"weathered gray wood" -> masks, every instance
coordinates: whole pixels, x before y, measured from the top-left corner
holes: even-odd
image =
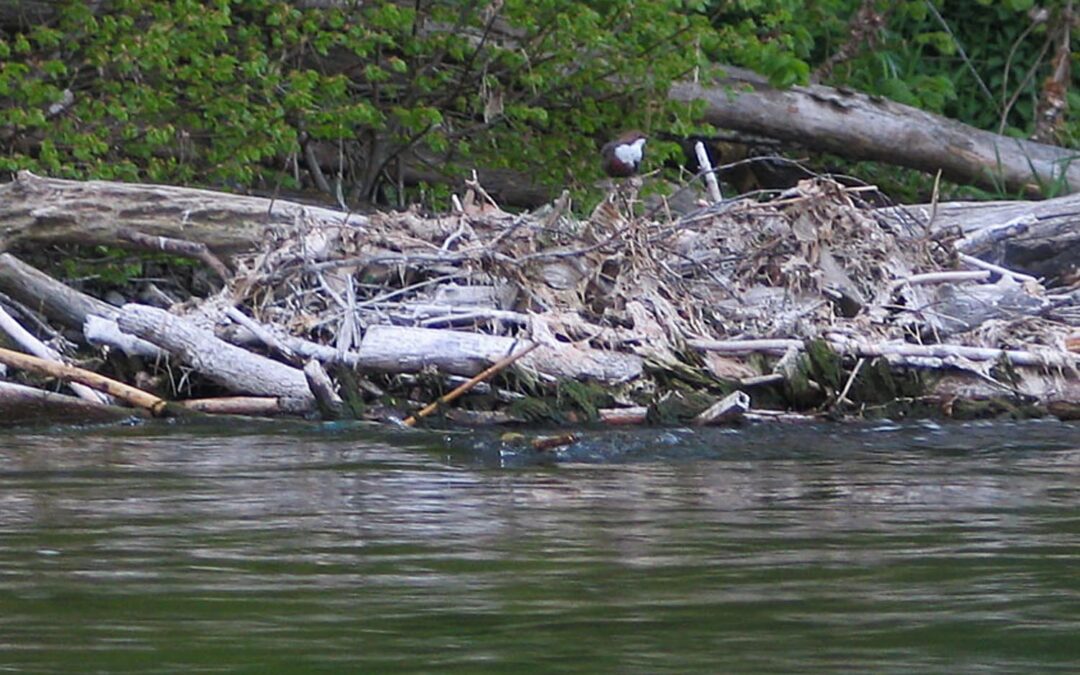
[[[737,420],[750,410],[751,398],[743,391],[734,391],[699,414],[692,422],[696,426],[700,426],[720,424]]]
[[[725,78],[711,86],[690,82],[673,83],[668,98],[680,102],[703,101],[705,121],[722,128],[770,137],[855,159],[875,160],[936,173],[939,168],[950,179],[992,188],[1002,185],[1012,191],[1022,191],[1033,195],[1041,193],[1040,184],[1053,185],[1061,176],[1070,190],[1080,189],[1080,165],[1073,150],[994,134],[959,122],[886,99],[820,85],[796,86],[782,90],[770,86],[762,76],[744,69],[724,66]]]
[[[359,228],[367,223],[367,217],[280,200],[229,194],[207,190],[147,184],[130,184],[107,181],[73,181],[40,177],[22,170],[14,181],[0,185],[0,250],[37,243],[69,243],[87,245],[124,246],[120,231],[127,229],[150,235],[170,237],[204,244],[215,253],[224,254],[250,250],[260,244],[268,231],[274,228],[322,227]]]
[[[303,370],[309,386],[315,397],[318,408],[324,419],[340,419],[344,410],[344,401],[337,393],[332,381],[318,360],[310,359],[306,364]]]
[[[1052,370],[1040,371],[1032,369],[1022,369],[1017,372],[1012,391],[983,377],[964,371],[951,371],[935,381],[929,394],[945,401],[956,399],[971,400],[984,400],[1011,394],[1018,394],[1036,399],[1046,405],[1057,403],[1065,403],[1075,405],[1080,399],[1080,380]]]
[[[121,331],[115,318],[107,319],[93,314],[89,314],[83,326],[83,335],[89,344],[119,349],[129,356],[135,356],[153,359],[164,358],[168,354],[152,343]]]
[[[8,253],[1,253],[0,258],[0,290],[31,309],[40,312],[50,319],[73,329],[81,330],[88,315],[93,314],[107,318],[115,317],[118,312],[116,307],[73,289]]]
[[[0,306],[0,332],[5,333],[26,352],[40,358],[61,363],[66,363],[60,353],[40,341],[28,331]],[[107,395],[79,383],[72,382],[68,385],[78,397],[84,400],[101,404],[108,404],[112,402]]]
[[[831,348],[839,353],[866,358],[891,357],[944,360],[953,358],[987,362],[1005,359],[1016,366],[1074,368],[1080,367],[1080,354],[1048,348],[1034,347],[1039,351],[990,348],[951,344],[930,344],[922,345],[895,341],[885,342],[869,342],[852,339],[838,334],[830,334],[827,339]],[[731,354],[765,353],[770,354],[780,354],[789,349],[804,351],[806,346],[805,342],[797,339],[719,340],[694,339],[687,342],[693,349]]]
[[[1080,268],[1080,193],[1040,201],[948,202],[935,206],[925,204],[881,209],[877,212],[914,234],[919,235],[919,224],[928,225],[931,232],[957,231],[967,236],[975,245],[964,247],[966,252],[1013,270],[1058,281],[1066,279]],[[1003,236],[985,238],[984,243],[978,244],[978,233],[1010,223],[1014,225]]]
[[[319,344],[305,339],[285,334],[280,328],[263,326],[273,337],[291,352],[302,357],[315,358],[325,363],[338,363],[352,367],[357,367],[360,362],[360,355],[354,351],[339,350],[332,346]],[[231,325],[217,328],[218,336],[230,343],[237,345],[265,346],[266,342],[248,328],[240,325]]]
[[[116,317],[119,313],[118,308],[71,288],[10,254],[4,253],[0,255],[0,290],[25,305],[44,314],[47,318],[73,329],[81,330],[88,343],[119,348],[127,354],[155,358],[163,355],[162,351],[152,344],[121,332],[116,324]]]
[[[444,330],[379,325],[368,328],[359,349],[359,368],[384,372],[417,372],[430,365],[445,373],[472,376],[509,354],[521,341],[512,338]],[[520,360],[521,365],[558,378],[575,378],[610,383],[623,382],[642,375],[643,360],[637,356],[560,344],[556,346],[545,345]]]
[[[303,371],[258,355],[218,339],[213,334],[161,309],[137,304],[127,304],[121,310],[117,323],[122,330],[154,343],[174,355],[177,359],[211,380],[233,391],[255,395],[300,398],[314,400]]]

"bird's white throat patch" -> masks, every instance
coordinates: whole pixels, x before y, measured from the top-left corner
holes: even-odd
[[[643,147],[646,141],[644,138],[639,138],[632,143],[617,145],[614,149],[615,158],[620,162],[629,165],[637,166],[641,162],[643,155]]]

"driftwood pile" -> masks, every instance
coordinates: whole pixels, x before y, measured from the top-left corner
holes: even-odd
[[[439,411],[463,423],[600,420],[609,423],[713,423],[738,419],[802,419],[818,415],[1045,414],[1074,417],[1080,409],[1080,292],[1067,272],[1049,281],[1000,266],[1002,247],[1051,221],[1030,210],[1012,218],[962,223],[942,204],[942,227],[936,208],[874,208],[867,202],[871,188],[849,188],[819,177],[783,193],[716,201],[681,216],[638,202],[636,183],[616,187],[586,219],[574,217],[568,197],[527,215],[504,212],[474,180],[450,213],[432,217],[415,211],[358,215],[276,200],[170,187],[52,180],[23,173],[0,189],[0,250],[23,252],[48,244],[104,245],[156,250],[199,261],[214,292],[143,284],[139,302],[108,304],[44,274],[11,253],[0,254],[0,333],[13,349],[0,350],[8,380],[0,380],[0,421],[11,423],[42,419],[103,419],[133,415],[227,414],[402,418],[470,379]],[[58,382],[67,383],[78,399],[56,392]]]

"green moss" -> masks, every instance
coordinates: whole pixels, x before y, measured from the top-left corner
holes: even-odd
[[[824,392],[810,384],[814,376],[812,363],[807,355],[803,354],[798,357],[794,367],[788,375],[783,384],[784,395],[791,407],[802,410],[813,408],[824,402],[825,398]]]
[[[959,399],[953,402],[951,412],[952,418],[962,420],[997,418],[1005,418],[1017,420],[1035,418],[1040,418],[1046,415],[1046,411],[1034,404],[1004,396],[981,400]]]
[[[351,368],[341,365],[336,365],[331,369],[335,380],[339,385],[339,394],[345,403],[345,410],[344,417],[354,419],[361,419],[366,407],[359,385],[354,372]]]
[[[595,383],[584,383],[573,380],[563,380],[556,386],[556,405],[561,412],[577,411],[588,421],[594,421],[598,419],[598,408],[613,406],[615,402],[610,393],[602,386]]]
[[[535,423],[555,421],[558,417],[556,408],[552,406],[550,402],[540,397],[526,397],[509,404],[507,412],[530,423]]]
[[[837,390],[843,386],[846,380],[846,376],[843,370],[841,357],[833,350],[829,343],[822,339],[815,339],[808,343],[806,349],[806,357],[808,361],[810,376],[819,384]]]
[[[687,423],[716,402],[717,397],[706,392],[676,389],[667,391],[656,397],[648,409],[646,418],[649,424],[658,425],[678,425]]]
[[[898,398],[909,398],[913,399],[923,396],[927,389],[926,378],[919,371],[912,369],[893,369],[886,359],[880,358],[865,363],[852,385],[847,397],[854,402],[875,405],[880,405]]]

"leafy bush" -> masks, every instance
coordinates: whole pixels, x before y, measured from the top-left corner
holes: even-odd
[[[508,0],[489,2],[372,0],[316,10],[282,0],[113,0],[103,12],[79,0],[68,0],[54,22],[0,32],[0,172],[28,168],[53,175],[269,189],[317,187],[351,206],[380,198],[402,203],[416,198],[405,180],[459,173],[471,167],[515,169],[546,185],[586,190],[598,176],[595,150],[616,132],[635,127],[665,134],[650,141],[650,167],[682,157],[674,138],[704,131],[692,107],[672,104],[664,96],[671,80],[695,75],[708,79],[712,62],[754,67],[780,86],[806,82],[813,76],[961,119],[981,127],[1024,136],[1032,132],[1039,93],[1060,35],[1065,0],[1051,0],[1035,15],[1032,0],[558,0]],[[1066,142],[1077,136],[1076,122],[1067,123],[1060,134]],[[428,197],[444,195],[446,188],[420,187]]]
[[[596,176],[596,143],[629,126],[691,130],[689,110],[664,101],[667,83],[698,65],[701,52],[685,45],[710,43],[705,21],[677,0],[574,2],[566,0],[508,0],[504,3],[421,2],[364,2],[357,10],[305,9],[281,0],[116,0],[106,13],[95,13],[82,1],[68,1],[55,25],[35,26],[0,39],[0,141],[5,147],[0,170],[29,168],[57,176],[107,178],[190,184],[298,187],[296,177],[313,168],[304,150],[323,152],[319,163],[329,172],[323,184],[355,204],[396,186],[399,160],[498,167],[528,171],[543,181],[584,185]],[[678,148],[658,142],[651,153],[660,162]],[[60,110],[67,89],[74,94],[73,104]]]

